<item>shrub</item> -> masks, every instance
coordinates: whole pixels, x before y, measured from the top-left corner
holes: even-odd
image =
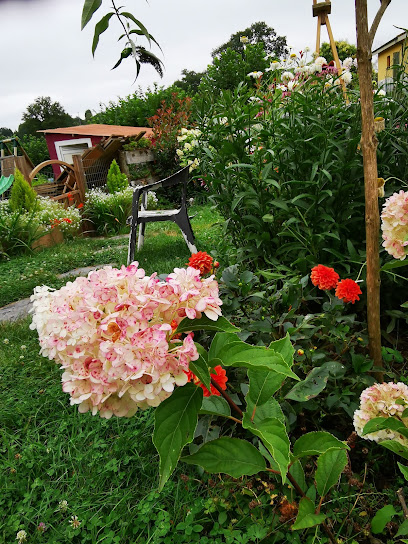
[[[97,233],[103,235],[117,233],[128,229],[126,222],[131,213],[132,206],[133,188],[129,187],[113,194],[108,194],[99,189],[93,189],[87,192],[87,198],[83,210],[86,217],[92,222]],[[154,209],[157,205],[157,199],[154,192],[148,192],[148,209]]]
[[[33,210],[36,204],[36,193],[25,179],[22,173],[16,168],[15,170],[14,181],[11,189],[10,200],[10,209],[13,211],[24,211],[29,212]]]
[[[44,136],[39,136],[39,137],[26,134],[21,140],[21,144],[35,166],[45,161],[50,159],[49,153],[46,141]]]
[[[121,172],[117,163],[116,160],[113,160],[109,169],[107,177],[107,183],[106,183],[108,190],[111,194],[122,190],[128,187],[128,180],[126,175]]]

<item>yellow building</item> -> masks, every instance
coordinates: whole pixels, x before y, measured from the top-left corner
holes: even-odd
[[[401,65],[404,61],[406,74],[408,71],[408,55],[407,40],[408,34],[407,32],[403,32],[385,44],[373,51],[373,55],[378,54],[378,86],[387,86],[392,82],[396,75],[396,71],[398,70],[398,65]],[[404,53],[405,51],[405,57],[403,60]]]

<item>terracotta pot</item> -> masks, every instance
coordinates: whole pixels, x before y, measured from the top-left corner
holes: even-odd
[[[55,245],[63,242],[64,240],[63,234],[59,228],[55,227],[46,233],[34,242],[31,247],[33,249],[53,247]]]

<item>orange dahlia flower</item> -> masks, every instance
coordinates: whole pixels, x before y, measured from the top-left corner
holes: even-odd
[[[197,252],[191,256],[187,265],[200,271],[200,275],[204,275],[212,271],[213,263],[213,259],[210,255],[205,252]]]
[[[226,390],[226,384],[228,380],[225,369],[224,369],[218,364],[210,375],[213,380],[217,383],[222,390]],[[212,395],[220,396],[220,392],[211,384],[211,393],[202,383],[197,376],[196,376],[190,371],[187,373],[188,381],[193,381],[194,384],[202,388],[204,393],[204,397],[208,397]]]
[[[359,296],[362,292],[359,286],[354,280],[350,279],[344,279],[339,282],[336,289],[335,294],[338,298],[343,300],[346,303],[350,302],[354,304],[356,300],[360,300]]]
[[[312,268],[311,275],[311,280],[313,284],[322,290],[329,290],[334,288],[337,286],[339,279],[339,275],[335,272],[333,268],[327,267],[320,264]]]

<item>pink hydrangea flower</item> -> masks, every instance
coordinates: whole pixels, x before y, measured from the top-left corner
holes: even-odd
[[[408,423],[408,418],[401,418],[402,413],[408,405],[408,386],[403,383],[391,383],[375,384],[362,392],[360,399],[360,409],[355,411],[354,416],[354,426],[358,435],[366,439],[378,442],[386,440],[395,440],[408,447],[408,439],[396,432],[388,429],[382,430],[367,434],[363,436],[362,432],[366,423],[372,419],[380,417],[398,417],[406,426]]]
[[[406,257],[408,250],[408,192],[400,191],[387,199],[383,207],[381,216],[382,222],[382,236],[384,241],[382,245],[390,255],[391,254],[394,258],[402,260]]]
[[[69,394],[71,405],[78,404],[80,413],[89,411],[109,419],[112,415],[129,417],[135,414],[138,408],[157,406],[171,394],[175,386],[185,385],[190,362],[199,358],[191,333],[179,341],[174,334],[175,328],[184,318],[196,319],[205,314],[209,319],[216,320],[221,313],[220,307],[222,303],[218,296],[218,285],[213,276],[202,280],[199,270],[191,268],[174,270],[165,281],[160,281],[155,273],[146,277],[144,270],[138,268],[138,263],[133,263],[128,267],[118,269],[107,267],[89,274],[87,278],[80,277],[57,291],[44,287],[37,287],[33,296],[33,320],[30,327],[38,331],[42,355],[55,360],[64,371],[62,375],[63,391]]]

